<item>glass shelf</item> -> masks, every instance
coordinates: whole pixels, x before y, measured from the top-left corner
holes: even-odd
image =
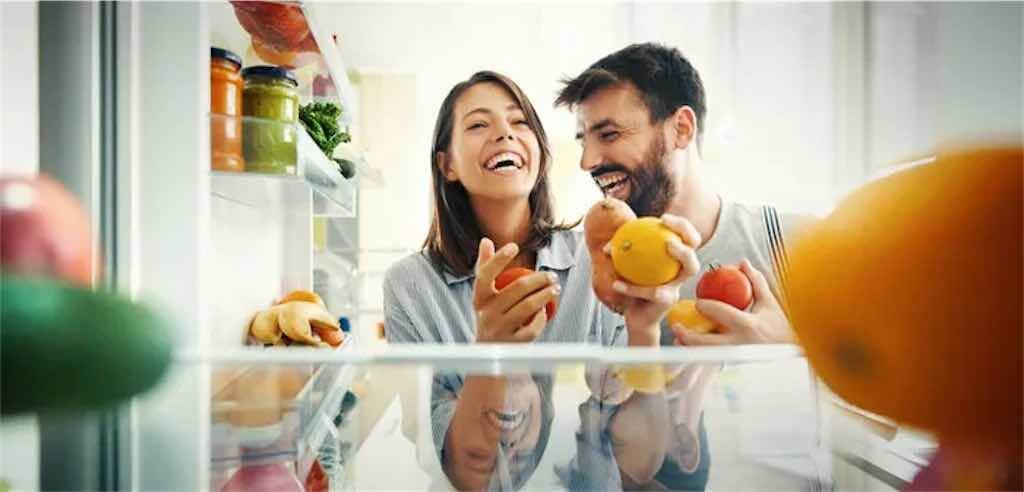
[[[246,172],[211,171],[211,193],[217,197],[251,207],[271,209],[289,214],[331,217],[354,217],[356,213],[357,193],[355,183],[343,177],[333,161],[329,160],[300,126],[252,117],[235,117],[220,115],[210,115],[212,125],[225,125],[240,120],[243,129],[243,147],[249,146],[245,152]],[[244,139],[253,135],[275,137],[274,143],[261,146],[247,143]],[[312,211],[308,195],[312,190]]]
[[[499,417],[489,416],[479,424],[494,432],[501,446],[530,446],[498,459],[531,459],[510,464],[522,490],[551,490],[578,489],[572,483],[578,473],[612,483],[615,461],[608,456],[596,460],[603,437],[616,431],[609,422],[586,412],[601,411],[601,404],[618,405],[630,398],[612,378],[623,377],[625,367],[649,368],[653,362],[680,368],[662,387],[674,420],[637,415],[629,430],[645,436],[654,433],[675,436],[671,446],[693,445],[687,439],[698,424],[707,430],[711,471],[708,487],[720,490],[772,489],[777,490],[829,489],[833,484],[828,435],[821,433],[815,384],[798,347],[792,345],[643,349],[574,344],[527,344],[519,345],[437,345],[395,346],[342,351],[244,349],[197,355],[178,353],[178,364],[210,363],[213,367],[255,366],[263,370],[304,368],[314,364],[352,372],[337,377],[344,382],[326,385],[340,391],[327,391],[317,411],[307,412],[319,427],[296,428],[291,435],[292,448],[264,448],[263,454],[250,452],[213,476],[221,477],[272,460],[290,468],[298,482],[306,482],[318,453],[322,460],[324,448],[344,457],[331,478],[331,489],[435,490],[449,483],[436,448],[436,420],[444,417],[445,388],[468,375],[507,377],[506,405]],[[339,420],[330,418],[341,411],[342,388],[347,389],[358,403]],[[232,437],[218,430],[216,415],[210,443],[216,450]],[[295,422],[307,421],[297,405],[292,405]],[[481,434],[463,435],[469,445],[484,446],[473,439]],[[646,440],[630,453],[642,457]],[[670,446],[674,459],[690,456]],[[532,377],[538,386],[538,392],[523,384]],[[213,467],[227,464],[219,459]],[[761,445],[749,446],[752,439]]]
[[[249,463],[296,459],[300,464],[305,460],[308,469],[311,452],[317,450],[331,432],[345,395],[351,384],[356,369],[353,365],[312,363],[290,365],[273,365],[258,363],[247,363],[219,366],[214,372],[211,432],[211,470],[223,470]],[[350,352],[354,340],[350,335],[341,346],[332,351],[309,348],[280,349],[276,348],[258,349],[257,352],[315,352],[337,354]]]

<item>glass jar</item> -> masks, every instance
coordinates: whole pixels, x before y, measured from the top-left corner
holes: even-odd
[[[255,66],[244,69],[241,73],[244,79],[243,114],[248,117],[254,117],[260,119],[247,119],[244,124],[243,148],[247,171],[281,174],[295,174],[297,155],[297,128],[299,101],[297,90],[298,84],[294,75],[288,70],[279,67],[265,66]]]
[[[211,76],[210,90],[211,120],[211,166],[213,170],[240,172],[246,170],[242,150],[242,121],[243,79],[240,71],[242,63],[238,55],[228,50],[212,47],[211,52],[210,72]]]

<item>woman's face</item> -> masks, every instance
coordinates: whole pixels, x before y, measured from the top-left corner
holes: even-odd
[[[537,137],[529,125],[524,112],[506,89],[498,84],[487,82],[471,86],[458,98],[454,107],[452,137],[449,150],[442,159],[444,173],[448,181],[460,181],[471,197],[504,200],[528,197],[537,179],[541,164],[541,154]]]

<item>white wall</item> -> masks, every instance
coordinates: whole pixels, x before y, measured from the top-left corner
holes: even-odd
[[[35,174],[38,170],[39,151],[38,144],[38,11],[36,3],[0,3],[0,66],[7,67],[0,76],[0,158],[0,175],[17,174]],[[0,480],[6,481],[15,490],[37,490],[39,486],[39,433],[37,419],[33,416],[4,419],[0,423]]]
[[[0,45],[2,53],[0,66],[6,67],[0,77],[0,153],[0,173],[35,174],[38,170],[39,151],[38,142],[39,123],[38,106],[38,15],[37,4],[30,2],[10,3],[4,2],[0,7]]]
[[[588,177],[577,169],[579,147],[572,139],[575,121],[567,111],[551,109],[559,77],[577,73],[599,58],[634,41],[659,41],[679,47],[701,72],[707,89],[709,110],[704,151],[712,181],[724,195],[743,202],[770,202],[784,210],[821,214],[879,167],[933,152],[939,138],[957,137],[974,138],[996,132],[1020,133],[1021,4],[938,4],[922,3],[847,5],[824,3],[555,3],[417,4],[376,2],[323,5],[323,23],[339,35],[340,50],[350,67],[404,73],[416,79],[415,104],[405,113],[415,121],[413,134],[391,135],[391,144],[411,147],[402,161],[373,163],[382,167],[399,169],[393,201],[415,217],[396,232],[388,232],[388,246],[417,247],[427,231],[429,200],[428,152],[430,136],[440,102],[453,84],[484,68],[506,73],[520,83],[539,109],[556,155],[553,177],[559,215],[565,219],[577,219],[598,196]],[[373,244],[373,233],[360,236],[363,244]]]

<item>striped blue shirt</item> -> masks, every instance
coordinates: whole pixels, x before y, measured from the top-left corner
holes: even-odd
[[[383,298],[385,333],[389,343],[474,343],[476,329],[473,303],[474,274],[456,276],[443,270],[431,261],[424,251],[405,257],[387,270],[383,285]],[[626,338],[623,318],[600,303],[591,291],[591,266],[582,231],[555,231],[549,245],[537,251],[536,270],[555,272],[562,288],[557,311],[535,343],[591,343],[604,345],[625,344]],[[491,489],[511,490],[520,488],[529,477],[539,461],[547,441],[553,414],[551,399],[552,380],[549,374],[533,376],[540,394],[542,412],[540,438],[536,449],[527,456],[520,458],[500,446],[495,472],[491,480]],[[464,374],[434,374],[431,408],[434,445],[440,460],[445,440],[464,381]]]

